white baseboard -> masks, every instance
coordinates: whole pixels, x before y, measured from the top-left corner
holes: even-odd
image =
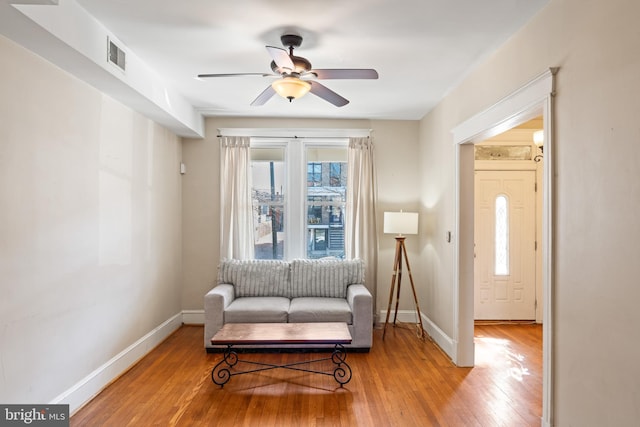
[[[423,321],[425,328],[430,336],[444,352],[448,355],[451,360],[455,360],[455,354],[456,348],[454,340],[443,332],[439,327],[428,318],[423,315]]]
[[[423,325],[426,331],[436,344],[454,361],[455,349],[454,340],[447,335],[434,323],[422,313],[421,314]],[[398,310],[397,315],[397,320],[406,323],[417,323],[417,314],[415,310]],[[379,320],[382,324],[386,318],[386,310],[380,310]],[[390,323],[393,319],[393,312],[390,317]]]
[[[183,313],[178,313],[151,331],[95,370],[73,386],[56,397],[49,403],[53,404],[68,403],[71,415],[97,395],[100,391],[132,366],[182,325],[183,319]]]
[[[182,315],[182,320],[184,324],[199,325],[204,325],[204,310],[203,309],[199,310],[183,310]]]
[[[53,399],[50,403],[54,404],[65,403],[70,405],[70,414],[74,413],[94,397],[109,384],[125,372],[138,361],[152,350],[183,324],[204,324],[204,310],[184,310],[164,322],[85,377],[73,386]],[[455,348],[451,339],[429,319],[423,315],[423,323],[426,330],[436,343],[451,357]],[[398,321],[410,323],[416,322],[416,312],[411,310],[398,310]],[[386,316],[386,311],[381,311],[379,318],[381,322]]]
[[[404,323],[416,323],[417,319],[416,310],[397,310],[397,320]],[[380,314],[378,317],[380,324],[384,324],[386,317],[387,310],[380,310]],[[390,316],[389,322],[393,322],[393,310]]]

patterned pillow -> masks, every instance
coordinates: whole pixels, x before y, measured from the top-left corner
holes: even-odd
[[[229,283],[234,285],[235,297],[257,297],[262,296],[289,297],[289,278],[290,266],[288,262],[276,260],[239,260],[231,259],[221,261],[218,271],[218,283]]]
[[[347,287],[351,284],[364,283],[364,262],[358,259],[354,260],[317,260],[299,259],[291,261],[291,297],[317,297],[346,298]]]

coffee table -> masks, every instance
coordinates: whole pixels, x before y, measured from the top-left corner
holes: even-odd
[[[215,345],[226,345],[224,352],[223,359],[212,369],[211,376],[213,382],[222,387],[230,380],[232,376],[280,368],[333,376],[341,387],[350,381],[352,374],[351,369],[346,362],[346,350],[343,344],[349,344],[352,340],[347,324],[343,322],[333,322],[331,323],[226,323],[211,339],[211,343]],[[331,356],[317,359],[278,365],[240,359],[234,345],[278,346],[285,344],[329,344],[334,346]],[[324,361],[333,361],[333,371],[320,371],[301,367],[304,365]],[[237,370],[236,365],[240,363],[252,365],[254,369]]]

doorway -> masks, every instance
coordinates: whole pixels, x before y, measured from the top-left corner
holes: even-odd
[[[552,67],[491,107],[461,123],[452,130],[456,153],[455,190],[456,194],[454,242],[454,321],[456,326],[453,339],[455,347],[452,357],[457,366],[474,366],[474,360],[474,265],[473,251],[474,229],[474,144],[501,133],[538,116],[542,116],[544,123],[544,164],[542,170],[544,181],[542,192],[543,202],[541,240],[542,253],[543,333],[543,411],[542,425],[550,425],[552,417],[552,399],[553,369],[552,362],[553,326],[552,287],[553,255],[552,251],[553,231],[552,215],[553,163],[553,115],[554,77],[558,70]]]
[[[538,116],[502,133],[474,145],[474,200],[474,320],[531,321],[542,323],[542,245],[537,245],[541,240],[542,216],[543,158],[542,154],[544,121],[542,116]]]

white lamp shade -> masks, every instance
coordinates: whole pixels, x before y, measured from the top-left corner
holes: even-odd
[[[281,96],[290,100],[299,98],[303,96],[308,93],[311,87],[310,83],[294,77],[285,77],[275,81],[272,84],[273,89]]]
[[[389,234],[418,234],[418,213],[410,212],[384,212],[384,233]]]
[[[533,133],[533,140],[535,145],[539,147],[543,145],[544,141],[544,134],[543,130],[538,130]]]

